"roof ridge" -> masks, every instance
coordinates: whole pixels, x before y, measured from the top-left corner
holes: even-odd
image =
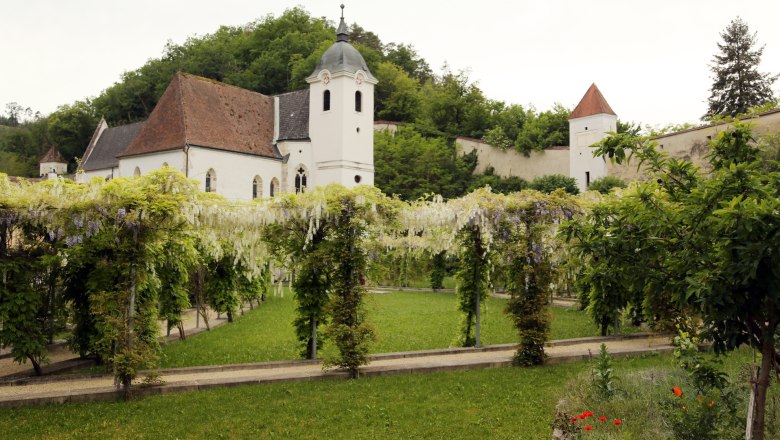
[[[182,72],[177,72],[177,78],[179,89],[179,105],[181,109],[180,113],[181,113],[182,124],[184,139],[184,144],[185,148],[189,143],[188,136],[188,128],[187,121],[186,108],[184,99],[183,84],[182,78],[185,74]]]
[[[266,95],[262,93],[227,83],[213,79],[181,71],[176,73],[190,79],[197,80],[213,84],[217,86],[221,86],[233,88],[246,92],[266,97],[279,96],[277,95]],[[288,93],[293,93],[298,91],[293,91],[291,92],[285,92]]]

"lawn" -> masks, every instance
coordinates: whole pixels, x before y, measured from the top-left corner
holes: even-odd
[[[356,381],[333,381],[286,383],[246,386],[147,398],[126,402],[61,405],[3,410],[0,414],[0,430],[4,438],[49,439],[122,438],[234,438],[359,439],[440,438],[549,439],[556,404],[573,379],[588,371],[589,363],[577,362],[537,368],[508,368],[364,378]],[[618,374],[650,368],[669,368],[670,362],[668,355],[616,360],[615,367]],[[624,423],[632,423],[628,416]]]
[[[238,318],[235,322],[164,347],[163,367],[174,367],[286,360],[299,358],[298,348],[291,323],[295,314],[295,302],[289,293],[282,297],[268,296],[266,303]],[[376,328],[377,341],[372,348],[373,353],[419,350],[450,347],[456,339],[461,318],[456,309],[456,299],[453,293],[415,292],[396,292],[385,294],[369,294],[367,300],[370,320]],[[482,322],[482,336],[484,345],[515,342],[517,336],[508,317],[503,312],[506,299],[489,298]],[[569,308],[551,307],[552,319],[551,339],[563,339],[597,335],[598,331],[585,313]]]

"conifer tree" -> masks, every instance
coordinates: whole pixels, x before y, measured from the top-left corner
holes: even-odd
[[[720,35],[724,41],[718,44],[719,53],[715,55],[711,67],[714,81],[711,88],[711,95],[708,99],[708,112],[702,119],[711,119],[719,115],[728,116],[735,116],[745,113],[752,107],[763,105],[775,99],[771,87],[778,75],[773,76],[767,73],[760,73],[757,69],[765,46],[755,49],[756,33],[750,33],[748,26],[741,18],[737,17],[726,28]]]

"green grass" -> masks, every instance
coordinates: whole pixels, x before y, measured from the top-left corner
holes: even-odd
[[[238,318],[234,323],[225,325],[164,347],[163,367],[175,367],[287,360],[300,358],[292,324],[295,314],[295,302],[289,292],[284,298],[269,296],[266,303]],[[456,309],[456,299],[453,293],[413,292],[396,292],[388,294],[372,294],[367,297],[369,320],[375,325],[377,340],[371,351],[375,353],[443,348],[452,346],[458,334],[461,318]],[[490,298],[482,321],[482,338],[485,345],[516,342],[517,336],[509,318],[503,312],[507,300]],[[551,339],[563,339],[597,335],[598,331],[584,312],[552,306],[552,324]]]
[[[0,428],[3,438],[45,439],[162,438],[224,438],[373,439],[425,438],[444,439],[549,439],[556,404],[574,378],[579,377],[590,368],[585,361],[538,368],[508,368],[365,378],[355,381],[332,381],[270,384],[218,389],[200,392],[151,397],[129,402],[58,405],[0,410]],[[669,357],[650,356],[615,361],[618,374],[671,365]]]

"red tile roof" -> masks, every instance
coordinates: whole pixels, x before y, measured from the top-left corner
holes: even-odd
[[[68,163],[63,157],[56,146],[52,145],[44,156],[40,159],[39,163],[55,162],[60,163]]]
[[[177,73],[162,96],[157,105],[136,137],[119,157],[151,153],[182,148],[186,145],[207,147],[222,150],[278,158],[273,146],[274,124],[274,98],[190,74]]]
[[[589,88],[579,103],[572,112],[569,119],[573,119],[600,114],[607,114],[616,115],[607,102],[594,82]]]

